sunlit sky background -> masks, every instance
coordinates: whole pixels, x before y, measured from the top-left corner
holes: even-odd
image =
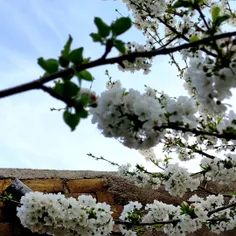
[[[60,112],[51,112],[50,107],[60,108],[64,105],[41,91],[32,91],[5,98],[0,100],[0,145],[1,155],[0,168],[32,168],[55,169],[86,170],[117,170],[108,163],[95,161],[86,155],[89,151],[97,156],[101,156],[121,164],[129,162],[133,164],[137,163],[146,164],[145,160],[137,151],[126,148],[116,140],[103,137],[95,125],[91,124],[90,119],[83,120],[75,132],[71,132],[69,128],[65,125]],[[37,58],[42,56],[46,58],[57,58],[70,33],[74,39],[73,48],[83,46],[86,56],[95,59],[102,55],[104,48],[93,42],[89,36],[90,32],[96,32],[96,28],[93,22],[95,16],[101,17],[105,22],[110,23],[120,15],[114,9],[118,9],[124,16],[130,15],[122,1],[82,0],[23,0],[19,1],[13,0],[0,0],[0,68],[1,72],[0,87],[2,89],[35,79],[42,75],[42,71],[37,64]],[[108,69],[113,80],[120,80],[125,88],[133,88],[143,91],[145,84],[174,96],[186,94],[182,86],[182,81],[176,76],[177,72],[174,66],[168,65],[168,57],[162,56],[156,58],[150,74],[144,76],[142,72],[132,74],[119,71],[116,65],[104,66],[90,70],[94,77],[93,90],[99,94],[104,90],[106,81],[105,70]],[[144,42],[144,37],[141,32],[134,28],[121,37],[126,41]],[[188,164],[193,172],[196,168],[196,164]],[[157,156],[163,156],[158,149]],[[149,163],[149,168],[154,170]]]

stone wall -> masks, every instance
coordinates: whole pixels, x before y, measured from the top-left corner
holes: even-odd
[[[82,194],[88,194],[93,196],[100,202],[105,202],[111,205],[113,213],[113,217],[117,219],[122,211],[123,205],[127,204],[130,200],[136,201],[136,200],[144,204],[153,202],[154,199],[167,203],[178,204],[187,199],[193,193],[187,193],[183,198],[173,197],[163,190],[165,189],[154,190],[147,188],[139,188],[129,181],[118,177],[115,172],[78,171],[67,171],[45,170],[10,169],[0,169],[0,194],[10,185],[15,178],[20,179],[25,184],[33,190],[48,193],[62,193],[69,197],[77,197]],[[14,218],[13,212],[9,217],[9,211],[3,203],[0,203],[0,236],[30,236],[36,235],[25,229]],[[210,183],[208,186],[208,191],[228,193],[235,191],[236,183],[230,183],[229,185],[219,186]],[[204,229],[191,235],[211,236],[216,235]],[[164,235],[162,232],[147,232],[146,235]],[[230,236],[236,235],[236,231],[232,232],[226,232],[220,235]],[[194,192],[201,196],[206,196],[207,194],[203,190]],[[118,229],[114,228],[114,235],[119,235]]]

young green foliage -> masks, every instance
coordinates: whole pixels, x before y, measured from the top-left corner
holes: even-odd
[[[73,39],[70,34],[69,37],[65,45],[64,44],[64,48],[61,52],[61,56],[59,58],[59,62],[61,66],[65,68],[69,66],[70,60],[69,61],[69,56],[71,49],[70,50]]]
[[[82,70],[84,71],[76,72],[75,76],[76,75],[80,80],[93,81],[94,80],[91,74],[91,73],[86,70]]]
[[[122,17],[116,20],[116,21],[112,23],[111,28],[113,35],[113,36],[117,36],[122,34],[131,28],[132,24],[132,22],[130,18],[128,17]]]
[[[110,32],[111,28],[110,30],[110,26],[109,26],[104,22],[103,21],[101,18],[97,17],[95,17],[94,20],[94,22],[97,27],[99,36],[102,36],[100,37],[105,38],[109,36]]]
[[[99,33],[91,33],[90,35],[92,38],[94,42],[98,42],[102,43],[103,41],[103,40]]]
[[[123,54],[125,54],[126,53],[126,49],[125,44],[123,41],[119,40],[114,40],[114,45],[117,50]]]
[[[71,113],[68,109],[63,113],[63,118],[65,122],[71,129],[71,131],[74,131],[78,124],[79,124],[80,120],[80,119],[79,115],[75,113],[76,114]]]
[[[77,65],[82,63],[83,61],[83,47],[79,47],[81,48],[73,49],[75,50],[71,51],[68,57],[71,62]]]
[[[53,88],[54,91],[63,98],[66,99],[70,99],[77,96],[80,90],[80,88],[74,83],[70,81],[64,81],[62,82],[57,82],[55,86]]]
[[[175,2],[173,6],[173,8],[178,8],[182,7],[187,8],[191,7],[193,4],[191,0],[179,0]]]
[[[55,59],[49,59],[45,60],[45,59],[41,57],[39,58],[38,59],[38,65],[40,65],[46,72],[47,73],[49,74],[57,72],[59,68],[59,62]]]

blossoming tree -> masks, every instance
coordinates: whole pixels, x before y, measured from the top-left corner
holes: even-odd
[[[163,185],[172,196],[183,196],[184,192],[198,189],[202,181],[215,181],[222,185],[236,180],[236,156],[234,152],[236,145],[236,114],[224,100],[232,97],[232,88],[236,88],[236,31],[229,31],[236,25],[236,13],[232,7],[232,3],[226,0],[217,1],[209,0],[122,0],[133,14],[133,18],[122,17],[109,24],[97,17],[93,20],[97,28],[97,32],[90,35],[95,42],[105,46],[104,54],[95,61],[83,57],[83,47],[70,50],[73,39],[69,37],[58,59],[38,58],[38,64],[45,70],[45,74],[39,79],[15,87],[0,91],[0,98],[35,89],[40,89],[66,104],[62,119],[74,131],[81,118],[92,116],[92,123],[96,124],[105,137],[114,138],[127,147],[138,150],[159,168],[159,172],[151,173],[138,164],[132,171],[129,165],[119,166],[119,173],[134,180],[138,185],[149,185],[156,189]],[[110,206],[104,203],[97,203],[92,197],[81,196],[76,200],[72,198],[67,199],[62,195],[44,194],[31,192],[22,197],[17,214],[23,225],[35,232],[46,232],[52,235],[108,235],[112,230],[114,224],[119,224],[123,235],[141,235],[143,231],[133,226],[156,227],[162,230],[168,235],[182,235],[199,230],[204,224],[212,231],[218,233],[236,228],[236,201],[235,194],[227,195],[217,195],[213,193],[204,199],[194,195],[180,206],[168,205],[157,200],[144,206],[137,202],[131,202],[125,206],[119,221],[112,220]],[[106,91],[99,95],[87,89],[82,88],[82,81],[92,81],[93,77],[88,70],[101,65],[117,64],[120,70],[126,72],[141,70],[146,74],[151,72],[153,58],[159,55],[168,55],[172,66],[176,66],[189,96],[181,96],[177,98],[149,87],[142,93],[136,90],[123,88],[120,81],[108,81]],[[201,155],[200,172],[192,174],[186,169],[176,164],[169,163],[168,158],[160,162],[153,154],[153,148],[161,142],[164,153],[176,152],[181,161],[187,161]],[[121,41],[118,37],[131,27],[136,27],[143,32],[147,39],[145,45]],[[182,56],[185,67],[181,68],[176,58],[176,52]],[[119,56],[111,58],[109,54],[112,48],[117,48]],[[55,86],[50,87],[45,84],[55,80]],[[78,77],[78,83],[72,82],[73,77]]]

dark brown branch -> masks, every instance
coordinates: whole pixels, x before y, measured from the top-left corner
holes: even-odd
[[[189,146],[187,146],[185,147],[191,150],[195,153],[197,153],[203,156],[207,157],[211,159],[214,159],[216,157],[214,156],[209,154],[201,150],[197,149],[193,148],[195,147]]]
[[[89,63],[76,66],[76,71],[80,71],[88,69],[99,66],[110,64],[121,63],[125,60],[134,60],[135,58],[144,57],[150,58],[159,55],[164,55],[176,52],[185,49],[199,46],[199,45],[208,43],[219,39],[231,37],[236,35],[236,31],[230,32],[219,35],[213,35],[215,36],[205,38],[194,42],[188,43],[183,44],[175,47],[170,48],[166,48],[159,50],[155,50],[143,52],[136,52],[121,56],[106,59],[100,58]],[[0,91],[0,98],[9,96],[23,92],[35,89],[41,89],[42,85],[46,83],[54,80],[58,78],[66,77],[66,76],[74,74],[74,70],[72,67],[67,69],[63,70],[30,82]]]
[[[208,212],[208,216],[210,216],[215,213],[225,210],[229,208],[234,207],[236,206],[236,202],[230,204],[220,207],[219,207],[213,210]]]
[[[108,40],[106,44],[106,48],[104,53],[102,57],[101,58],[101,59],[105,59],[109,53],[110,53],[113,46],[112,41],[110,40]]]
[[[115,224],[117,224],[129,226],[150,226],[160,224],[160,225],[171,224],[175,224],[181,221],[177,219],[177,220],[160,221],[156,221],[152,223],[136,223],[126,222],[118,220],[115,220]]]
[[[171,129],[181,131],[186,133],[187,132],[194,134],[197,136],[202,135],[211,136],[223,139],[230,140],[234,140],[236,139],[236,135],[232,133],[226,134],[222,133],[210,132],[203,130],[194,129],[178,126],[174,124],[166,124],[168,125],[163,125],[159,127],[154,127],[154,130],[159,131],[165,129]]]
[[[115,224],[119,224],[129,226],[145,226],[160,225],[171,224],[175,224],[181,221],[178,219],[175,220],[161,221],[156,221],[152,223],[136,223],[126,222],[118,220],[115,220]],[[208,217],[209,217],[213,214],[227,209],[236,206],[236,202],[230,204],[220,207],[219,207],[213,210],[208,212]],[[216,220],[214,219],[209,219],[205,221],[211,221],[209,222]]]
[[[47,93],[51,96],[65,103],[67,103],[65,104],[69,107],[72,107],[73,105],[74,104],[72,99],[66,99],[61,96],[57,93],[51,88],[43,85],[40,86],[40,87],[43,91]]]
[[[202,11],[201,10],[200,6],[197,4],[195,4],[195,8],[198,12],[206,27],[210,32],[210,28],[208,24]]]
[[[191,177],[199,175],[206,173],[206,171],[204,170],[202,171],[201,171],[193,173],[190,175]]]

